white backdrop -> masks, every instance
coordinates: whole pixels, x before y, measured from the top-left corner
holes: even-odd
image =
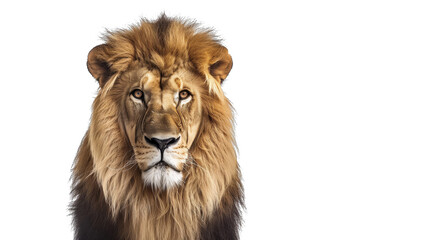
[[[0,84],[0,147],[0,239],[72,239],[71,219],[67,214],[70,185],[70,170],[76,151],[89,123],[91,107],[98,85],[86,70],[86,57],[89,50],[102,42],[99,38],[105,30],[128,26],[143,17],[153,19],[163,11],[170,16],[181,16],[198,20],[204,27],[215,27],[234,58],[234,67],[223,88],[236,108],[236,131],[246,195],[247,209],[241,235],[243,239],[429,239],[429,30],[429,9],[426,1],[226,1],[70,1],[42,1],[12,1],[0,3]]]

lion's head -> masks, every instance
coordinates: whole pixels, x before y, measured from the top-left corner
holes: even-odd
[[[100,188],[113,218],[123,217],[129,223],[121,235],[125,237],[137,239],[180,239],[192,239],[204,235],[203,230],[214,215],[238,210],[242,198],[240,176],[236,157],[231,106],[220,86],[232,68],[232,59],[227,50],[209,30],[200,29],[193,23],[162,16],[154,22],[143,20],[129,29],[108,32],[105,37],[105,43],[94,48],[89,52],[87,64],[90,72],[100,85],[100,90],[93,104],[93,113],[88,133],[82,144],[74,170],[76,186],[90,176],[94,176],[93,184]],[[149,230],[160,227],[163,231]]]

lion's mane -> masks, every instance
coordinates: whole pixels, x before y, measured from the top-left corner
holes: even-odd
[[[233,130],[233,114],[231,106],[220,88],[220,82],[210,77],[209,65],[217,61],[215,57],[226,51],[211,31],[199,29],[197,24],[162,16],[155,22],[144,20],[128,29],[109,32],[105,35],[106,47],[99,60],[106,62],[111,70],[104,78],[99,79],[101,88],[93,104],[93,112],[89,129],[84,138],[78,151],[73,169],[72,202],[71,209],[73,213],[77,239],[88,239],[92,237],[102,239],[238,239],[238,228],[241,222],[240,211],[243,206],[243,195]],[[183,184],[178,187],[163,191],[144,186],[138,167],[126,163],[133,157],[133,153],[121,127],[121,107],[114,86],[117,77],[123,72],[141,65],[154,66],[166,72],[173,72],[178,63],[188,65],[206,81],[208,87],[201,93],[202,119],[197,136],[189,152],[194,162],[186,171]]]

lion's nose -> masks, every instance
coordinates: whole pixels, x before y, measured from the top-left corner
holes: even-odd
[[[150,144],[156,147],[162,151],[160,152],[162,152],[171,145],[172,145],[178,142],[180,138],[180,136],[177,138],[160,139],[156,138],[149,138],[145,136],[145,140]]]

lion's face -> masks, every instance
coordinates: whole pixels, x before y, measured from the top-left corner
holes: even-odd
[[[223,137],[201,141],[198,136],[207,135],[212,131],[221,131],[219,125],[230,126],[230,111],[228,103],[221,89],[221,84],[232,68],[232,59],[227,50],[208,32],[193,30],[194,26],[165,20],[144,24],[129,31],[121,31],[107,36],[105,44],[98,45],[89,52],[87,64],[89,71],[100,83],[100,91],[95,101],[90,134],[92,145],[91,151],[94,158],[95,166],[100,182],[108,184],[107,179],[112,176],[117,176],[115,172],[109,173],[110,169],[127,168],[129,162],[138,166],[138,170],[145,185],[160,189],[175,187],[193,174],[192,170],[196,164],[194,157],[198,157],[193,147],[198,145],[201,152],[206,149],[206,144],[229,141],[230,131],[222,131]],[[235,158],[231,155],[232,163],[236,162]],[[134,177],[138,174],[133,172]]]
[[[143,68],[125,73],[120,78],[121,84],[116,84],[116,88],[123,89],[124,109],[122,115],[123,125],[128,139],[133,149],[135,159],[141,172],[144,183],[157,188],[168,188],[179,184],[182,180],[184,167],[189,157],[189,150],[196,136],[201,119],[200,90],[200,79],[191,72],[181,68],[169,76],[163,76],[157,71]]]

